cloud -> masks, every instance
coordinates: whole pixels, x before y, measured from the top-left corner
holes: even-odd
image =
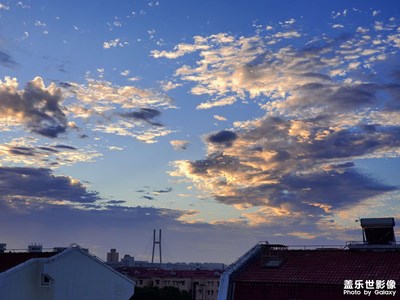
[[[344,25],[340,24],[336,24],[332,25],[332,28],[336,29],[337,28],[344,28]]]
[[[228,120],[224,117],[219,115],[214,115],[214,118],[219,121],[226,121]]]
[[[195,44],[181,44],[177,45],[174,49],[175,50],[170,52],[166,51],[162,51],[156,50],[151,51],[151,55],[155,58],[159,58],[164,57],[170,59],[175,59],[184,55],[190,53],[200,50],[206,50],[209,48],[208,46],[203,44],[203,41],[201,37],[195,37]]]
[[[98,131],[104,133],[113,134],[121,136],[126,136],[134,138],[142,142],[149,144],[155,143],[157,142],[157,138],[171,134],[174,131],[158,126],[154,128],[148,128],[141,124],[137,124],[134,122],[128,122],[121,120],[119,120],[110,124],[97,124],[93,130],[94,131]]]
[[[237,100],[237,98],[233,96],[229,96],[229,97],[220,98],[218,99],[214,99],[214,100],[199,104],[199,105],[195,108],[199,110],[204,109],[209,109],[214,107],[218,107],[230,105],[236,102]],[[204,92],[202,91],[196,91],[201,94]],[[193,88],[192,91],[193,92],[194,92]]]
[[[399,152],[398,131],[383,127],[355,127],[350,130],[325,130],[321,119],[321,125],[313,122],[298,127],[292,132],[294,122],[268,117],[254,122],[253,126],[234,135],[226,134],[217,135],[217,143],[231,143],[229,147],[215,147],[215,139],[207,139],[207,156],[204,160],[175,162],[175,171],[170,175],[185,177],[200,190],[210,193],[218,201],[229,205],[246,203],[256,206],[279,208],[283,205],[290,211],[297,213],[321,214],[325,213],[323,206],[330,206],[334,209],[353,205],[369,198],[396,190],[393,186],[383,184],[368,176],[359,172],[351,160],[371,156],[384,157],[388,148]]]
[[[171,82],[173,81],[163,82],[165,81],[161,82],[162,85],[162,89],[166,92],[167,92],[180,86],[182,86],[182,84],[176,83]]]
[[[133,112],[129,112],[120,114],[122,117],[127,118],[143,121],[155,126],[162,126],[162,124],[155,122],[152,121],[152,119],[161,115],[161,112],[155,109],[145,108],[141,108],[140,111]]]
[[[9,142],[0,145],[0,162],[5,165],[18,166],[22,165],[29,166],[49,167],[53,168],[72,165],[78,162],[93,162],[95,158],[96,158],[102,155],[95,150],[91,149],[89,146],[84,148],[78,149],[74,147],[67,145],[46,143],[42,145],[37,139],[27,138],[21,138],[17,139],[14,139]]]
[[[237,134],[231,131],[228,131],[224,130],[208,136],[207,141],[212,143],[219,144],[223,145],[227,147],[231,147],[233,142],[236,140],[237,136]]]
[[[40,27],[46,27],[46,23],[42,22],[43,21],[36,20],[34,24],[35,26]]]
[[[274,37],[281,38],[289,39],[290,38],[296,38],[301,37],[301,34],[299,32],[295,31],[290,31],[286,32],[279,32],[274,35]]]
[[[86,114],[82,114],[83,118],[92,115],[101,115],[109,111],[113,111],[119,108],[124,109],[155,108],[173,108],[172,99],[167,95],[148,89],[141,89],[131,85],[121,86],[112,84],[111,82],[103,80],[95,80],[87,77],[87,84],[80,84],[72,82],[64,83],[63,86],[66,97],[76,98],[79,102],[74,104],[77,111],[74,115],[80,117],[78,107],[83,111],[86,110]]]
[[[10,68],[14,68],[18,65],[10,55],[2,51],[0,51],[0,64],[4,66],[5,67]]]
[[[37,207],[41,205],[41,202],[58,203],[92,203],[100,199],[98,194],[87,190],[79,181],[70,177],[54,175],[50,169],[42,168],[35,168],[23,167],[19,168],[13,167],[0,167],[0,196],[3,201],[6,200],[7,205],[14,206],[24,206],[30,210],[30,206]]]
[[[111,204],[112,205],[117,205],[126,203],[126,201],[122,200],[109,200],[105,202],[109,205]]]
[[[206,51],[200,50],[199,57],[193,66],[185,65],[176,70],[175,76],[195,84],[191,91],[195,95],[205,95],[216,100],[199,104],[203,108],[212,108],[222,99],[230,98],[246,103],[252,99],[264,112],[264,116],[248,121],[234,122],[234,129],[208,134],[204,140],[206,147],[206,155],[203,159],[174,161],[172,175],[186,180],[200,191],[219,202],[243,210],[241,221],[256,227],[268,223],[271,216],[283,216],[288,219],[298,220],[305,216],[312,216],[317,220],[324,220],[338,212],[380,197],[385,197],[397,191],[398,187],[383,183],[358,169],[357,160],[373,158],[396,157],[400,156],[400,120],[398,116],[400,89],[395,76],[398,64],[394,62],[399,54],[396,27],[389,24],[372,22],[374,28],[361,28],[354,23],[345,27],[354,32],[332,38],[327,36],[312,37],[301,46],[289,46],[278,42],[272,46],[267,41],[276,38],[276,34],[266,36],[232,37],[228,43],[214,45],[207,36],[199,41],[209,47]],[[287,38],[307,38],[290,36],[292,31],[288,28]],[[255,212],[253,207],[258,207],[259,211]],[[345,12],[336,15],[345,16]]]
[[[88,125],[91,130],[110,134],[114,134],[124,136],[130,136],[146,143],[155,143],[157,137],[164,136],[169,134],[173,131],[163,127],[161,123],[152,120],[161,115],[161,110],[174,108],[173,101],[168,95],[149,89],[141,89],[131,85],[121,86],[115,85],[108,81],[87,78],[87,84],[81,84],[70,82],[63,85],[64,93],[66,98],[76,99],[68,107],[68,111],[70,118],[90,119],[95,119],[94,125]]]
[[[156,190],[153,190],[153,193],[156,194],[169,193],[173,190],[172,187],[170,187],[168,188]]]
[[[115,38],[117,39],[107,41],[103,43],[103,48],[106,49],[114,48],[119,47],[124,47],[130,44],[126,41],[121,41],[121,39],[119,38]]]
[[[10,119],[17,124],[22,124],[33,132],[49,138],[55,138],[66,132],[68,126],[66,117],[61,106],[63,98],[61,90],[52,83],[46,88],[41,77],[37,77],[28,83],[23,90],[18,90],[18,81],[14,78],[6,77],[4,81],[0,81],[0,119]]]
[[[120,75],[123,76],[128,76],[130,74],[130,70],[125,70],[121,72]]]
[[[189,141],[183,140],[171,140],[170,143],[175,150],[186,150],[189,144],[190,144]]]
[[[195,84],[191,89],[192,95],[204,95],[212,100],[198,104],[197,109],[209,109],[220,106],[232,105],[238,101],[246,102],[250,99],[259,102],[273,103],[265,109],[276,109],[279,100],[285,100],[292,95],[296,96],[309,84],[310,86],[320,84],[330,89],[332,94],[337,87],[343,91],[347,88],[342,82],[337,82],[335,76],[342,76],[342,79],[361,76],[360,72],[356,74],[357,70],[373,72],[374,65],[393,56],[398,50],[399,33],[395,31],[396,27],[391,24],[378,23],[373,25],[386,32],[376,32],[365,35],[374,29],[352,25],[345,28],[350,32],[334,38],[325,35],[312,37],[302,35],[296,31],[283,27],[283,31],[272,34],[268,31],[263,32],[265,35],[235,37],[224,33],[204,37],[196,36],[192,44],[180,44],[175,47],[175,51],[159,53],[153,57],[158,58],[166,57],[172,59],[194,52],[198,52],[198,59],[191,65],[186,64],[178,68],[175,72],[175,78]],[[367,89],[368,81],[365,76],[348,83],[351,90],[351,84],[363,86]],[[287,45],[281,38],[291,41],[299,38],[304,46],[296,47]],[[345,11],[338,14],[345,15]],[[296,41],[293,45],[299,45]]]

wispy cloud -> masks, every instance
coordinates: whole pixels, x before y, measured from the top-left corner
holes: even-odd
[[[161,115],[161,110],[174,108],[173,101],[168,95],[149,89],[141,89],[131,85],[123,86],[113,85],[111,82],[103,80],[96,80],[88,78],[87,84],[69,83],[63,85],[66,98],[77,99],[69,107],[68,113],[71,118],[81,118],[83,119],[94,118],[98,120],[96,124],[89,129],[96,131],[124,136],[130,136],[146,143],[155,143],[157,137],[164,136],[169,134],[173,131],[165,127],[153,120]]]
[[[130,44],[129,43],[128,41],[123,41],[119,38],[117,38],[115,39],[104,42],[103,43],[103,48],[106,49],[114,48],[119,47],[124,47]]]
[[[92,162],[102,155],[97,151],[88,147],[81,149],[66,145],[50,143],[41,144],[38,139],[28,138],[17,138],[19,139],[14,139],[9,142],[0,145],[0,162],[5,165],[12,166],[17,166],[26,165],[24,166],[47,167],[56,168],[61,166],[72,165],[78,162]]]
[[[14,59],[13,60],[12,56],[5,52],[0,50],[0,64],[8,68],[14,68],[18,65]]]

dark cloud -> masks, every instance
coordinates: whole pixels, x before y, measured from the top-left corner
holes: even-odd
[[[152,192],[156,193],[168,193],[172,191],[173,190],[172,187],[170,187],[165,189],[155,190]]]
[[[346,110],[352,110],[372,105],[373,103],[377,103],[376,92],[378,86],[371,84],[359,84],[351,86],[341,86],[330,95],[326,100],[335,107],[339,109]]]
[[[334,165],[332,165],[330,166],[334,169],[344,169],[351,168],[355,167],[355,163],[353,162],[346,162],[346,163]]]
[[[337,172],[333,171],[321,173],[308,174],[296,176],[290,175],[284,178],[281,183],[281,188],[286,189],[292,193],[299,203],[302,201],[308,201],[328,204],[335,208],[347,207],[359,203],[363,200],[391,191],[397,190],[397,187],[383,184],[368,176],[360,173],[354,170],[347,170],[343,172]]]
[[[392,83],[384,85],[382,88],[390,97],[389,96],[389,101],[387,101],[384,109],[387,111],[399,111],[400,109],[400,84],[396,82],[397,83]]]
[[[153,121],[153,119],[161,115],[161,113],[159,110],[148,108],[142,108],[138,111],[130,112],[126,113],[122,113],[119,115],[125,118],[138,120],[147,122],[148,123],[155,126],[164,126],[160,123],[156,122]]]
[[[82,203],[92,203],[99,199],[97,192],[88,191],[87,188],[77,181],[65,176],[55,176],[50,169],[40,168],[22,168],[0,167],[0,198],[4,199],[8,199],[12,201],[19,201],[24,198],[27,201],[34,201],[42,199],[46,201],[68,201]]]
[[[30,156],[34,156],[35,154],[35,152],[33,148],[23,147],[10,147],[9,152],[12,154],[17,155]]]
[[[145,196],[141,196],[141,198],[143,198],[147,200],[154,200],[155,198],[154,197],[143,195]]]
[[[78,149],[72,146],[65,145],[59,144],[60,145],[55,145],[54,148],[63,149],[72,150],[76,150]]]
[[[72,158],[67,154],[72,151],[76,151],[77,149],[73,147],[61,145],[49,146],[16,146],[4,144],[0,153],[2,155],[12,158],[13,161],[31,165],[33,164],[37,166],[56,166],[60,164],[69,164],[73,162]],[[85,158],[82,156],[79,159],[81,160]]]
[[[190,162],[192,174],[202,174],[206,175],[209,171],[214,169],[217,170],[223,170],[230,171],[240,164],[240,160],[236,157],[220,154],[222,153],[215,153],[217,154],[210,155],[205,159]]]
[[[71,83],[59,81],[58,84],[60,87],[68,89],[67,88],[75,87],[73,86],[75,85],[69,84]]]
[[[113,205],[126,203],[126,201],[122,200],[110,200],[105,203],[109,204],[113,204]]]
[[[62,100],[62,95],[61,90],[51,85],[46,89],[41,78],[37,77],[28,83],[23,91],[17,91],[11,79],[6,79],[6,82],[1,84],[0,89],[0,117],[6,118],[12,116],[18,118],[27,127],[33,132],[49,138],[55,138],[66,132],[67,126],[67,119],[60,105]],[[9,87],[13,85],[13,89]]]
[[[47,147],[38,147],[38,149],[49,152],[54,153],[58,153],[61,152],[53,148]]]
[[[317,82],[313,82],[298,86],[295,90],[295,96],[290,104],[292,109],[296,110],[300,114],[306,115],[308,111],[309,113],[316,109],[321,109],[332,112],[332,116],[345,112],[349,112],[353,113],[376,104],[378,104],[379,100],[376,96],[377,92],[382,89],[374,84],[354,84],[350,86],[343,86],[336,84]]]
[[[65,68],[65,65],[63,64],[61,64],[57,66],[57,70],[64,73],[68,73],[67,72]]]
[[[0,51],[0,64],[8,68],[14,68],[18,65],[17,64],[10,55],[2,51]]]
[[[332,81],[331,77],[327,75],[319,73],[308,72],[303,74],[302,75],[302,76],[310,78],[319,79],[319,80]]]
[[[302,144],[303,149],[307,151],[309,158],[314,159],[319,159],[348,158],[365,155],[387,147],[392,148],[400,147],[400,129],[391,127],[379,126],[362,126],[349,129],[340,130],[332,133],[323,139],[315,141],[311,144]]]
[[[233,146],[232,145],[232,143],[237,139],[237,135],[235,132],[229,131],[224,130],[214,134],[210,135],[207,139],[208,141],[213,143],[225,145],[227,147]]]

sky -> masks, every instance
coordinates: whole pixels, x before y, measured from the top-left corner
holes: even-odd
[[[42,243],[44,248],[78,243],[103,259],[111,248],[140,260],[151,259],[153,229],[162,230],[163,262],[232,262],[259,241],[289,245],[345,245],[347,241],[363,240],[358,219],[368,217],[394,217],[400,221],[400,5],[398,0],[317,0],[235,0],[166,0],[12,1],[0,0],[0,241],[10,249],[21,249],[32,243]]]

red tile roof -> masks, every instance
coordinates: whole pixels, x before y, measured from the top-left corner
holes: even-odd
[[[47,258],[53,256],[57,254],[57,252],[50,252],[24,253],[9,253],[5,252],[7,253],[0,253],[0,273],[12,268],[30,259],[35,258]]]
[[[370,279],[375,280],[387,280],[392,279],[400,283],[400,252],[377,252],[361,251],[339,250],[324,251],[314,250],[288,250],[284,261],[280,267],[276,268],[261,268],[261,255],[259,255],[245,266],[238,274],[234,280],[236,282],[284,283],[297,284],[326,284],[343,285],[344,280],[366,280]]]

